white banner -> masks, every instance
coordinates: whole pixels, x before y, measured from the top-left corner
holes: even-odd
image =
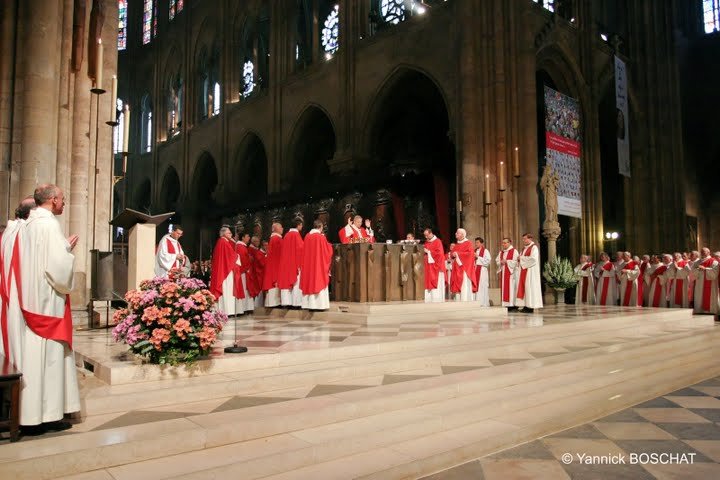
[[[629,144],[629,124],[627,88],[627,78],[626,65],[621,59],[616,56],[615,61],[616,108],[617,136],[619,173],[624,176],[631,177],[630,151]]]

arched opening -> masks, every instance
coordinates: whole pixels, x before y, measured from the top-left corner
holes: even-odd
[[[388,228],[388,237],[405,238],[406,233],[413,232],[419,239],[423,228],[431,225],[443,242],[450,242],[457,223],[455,214],[456,170],[455,146],[450,139],[449,112],[443,95],[434,81],[420,71],[405,68],[395,74],[384,86],[371,110],[368,140],[370,157],[363,172],[365,177],[372,176],[390,188],[394,228]]]
[[[178,200],[180,195],[181,189],[179,177],[175,168],[171,166],[169,166],[163,178],[160,194],[160,205],[162,212],[178,211]],[[179,217],[178,213],[175,217]]]
[[[615,240],[606,241],[606,249],[614,252],[620,250],[625,251],[629,246],[626,241],[627,236],[625,206],[625,177],[619,174],[618,153],[618,117],[616,105],[615,85],[614,76],[604,94],[599,106],[599,132],[601,165],[602,213],[604,232],[619,232],[619,237]]]
[[[197,163],[193,173],[188,201],[180,212],[186,224],[184,248],[188,251],[193,252],[196,258],[208,258],[212,250],[217,231],[220,226],[222,215],[214,199],[214,194],[218,184],[218,174],[215,159],[207,152],[202,154]]]
[[[290,182],[293,189],[316,187],[329,180],[330,174],[328,162],[333,159],[336,148],[336,138],[333,126],[326,113],[318,107],[312,106],[307,108],[301,116],[294,130],[292,137],[290,152],[290,157],[295,168],[293,177]]]
[[[260,138],[251,132],[245,137],[238,150],[233,164],[231,168],[231,181],[228,187],[232,189],[232,195],[245,206],[256,205],[262,205],[266,200],[268,193],[268,166],[265,148]]]
[[[149,178],[145,178],[135,189],[133,196],[133,205],[135,210],[146,213],[150,213],[151,200],[152,196],[151,182]]]

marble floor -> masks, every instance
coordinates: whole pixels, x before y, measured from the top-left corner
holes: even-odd
[[[716,377],[661,396],[589,423],[542,438],[423,478],[423,480],[507,480],[531,478],[536,480],[599,479],[668,480],[672,479],[703,480],[720,477],[720,377]],[[585,461],[584,454],[604,456],[616,460],[615,464]]]
[[[467,469],[490,478],[487,455],[528,441],[532,452],[550,448],[543,437],[662,395],[714,426],[713,420],[697,411],[715,408],[707,403],[678,403],[677,397],[710,395],[720,383],[693,387],[697,395],[670,392],[720,374],[716,360],[720,332],[710,317],[693,317],[689,311],[556,306],[531,315],[501,312],[496,316],[447,320],[431,314],[411,322],[365,326],[287,316],[239,317],[236,337],[250,349],[246,355],[223,356],[221,344],[199,368],[164,368],[145,364],[125,353],[125,348],[112,342],[106,330],[76,331],[75,345],[83,364],[95,370],[79,370],[83,409],[70,430],[22,439],[13,445],[0,438],[0,478],[61,478],[116,480],[146,478],[419,478],[478,458],[482,459],[436,474],[440,478],[484,478],[459,474]],[[591,424],[613,442],[632,428],[620,424],[601,429]],[[665,429],[666,417],[649,418],[677,441],[705,440]],[[508,466],[506,478],[525,478],[519,455],[517,471]],[[527,457],[553,472],[548,455],[541,458]],[[222,345],[233,343],[233,326],[225,330]],[[642,406],[634,418],[648,418]],[[102,381],[101,371],[114,381]],[[632,423],[619,419],[605,423]]]

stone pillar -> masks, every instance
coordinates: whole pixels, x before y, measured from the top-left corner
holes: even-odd
[[[559,223],[555,221],[548,221],[546,220],[543,224],[543,235],[547,240],[548,245],[547,250],[547,260],[551,261],[556,258],[557,254],[557,250],[556,243],[561,233],[561,228]]]
[[[58,113],[59,77],[61,50],[61,34],[63,17],[60,2],[44,0],[27,0],[20,3],[20,24],[23,47],[22,75],[23,87],[22,138],[19,193],[21,197],[33,192],[38,183],[56,181],[56,169],[58,138],[57,133]]]
[[[16,22],[16,3],[11,1],[0,2],[0,43],[3,47],[3,53],[0,57],[0,193],[0,225],[6,224],[8,220],[13,217],[13,204],[17,203],[11,196],[11,190],[10,186],[14,148],[13,144],[14,138],[14,110],[16,106],[15,82],[16,78],[15,67],[17,60],[15,53],[18,26]]]

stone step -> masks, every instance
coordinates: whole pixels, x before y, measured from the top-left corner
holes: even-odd
[[[141,404],[146,408],[176,404],[180,398],[183,403],[187,403],[239,395],[258,395],[273,396],[273,391],[305,386],[345,381],[351,383],[355,379],[434,367],[466,365],[494,368],[488,359],[503,359],[534,358],[526,352],[568,352],[561,344],[577,344],[588,343],[596,349],[598,345],[584,340],[585,333],[566,332],[566,336],[541,331],[537,335],[522,342],[517,339],[505,339],[494,342],[482,335],[474,335],[475,342],[455,347],[432,348],[428,350],[403,352],[326,362],[262,369],[250,372],[238,372],[179,380],[170,384],[166,381],[146,384],[113,386],[92,391],[92,396],[85,396],[84,416],[126,411],[128,405]],[[604,333],[611,336],[639,335],[663,331],[663,323],[645,322],[638,326],[626,324],[615,330],[605,328]]]
[[[465,441],[479,442],[489,453],[543,434],[543,425],[514,425],[514,415],[525,410],[532,411],[535,418],[548,420],[547,412],[556,416],[570,426],[584,421],[581,413],[574,417],[566,405],[554,414],[555,406],[568,401],[576,402],[586,391],[595,393],[591,400],[607,400],[606,387],[619,391],[642,382],[649,386],[658,385],[655,359],[640,358],[623,373],[612,377],[606,376],[602,384],[592,383],[583,388],[579,386],[593,374],[602,374],[604,367],[565,375],[562,382],[549,391],[534,388],[534,393],[518,396],[504,388],[472,396],[464,406],[448,405],[447,400],[425,405],[293,432],[286,440],[295,439],[289,450],[234,461],[233,456],[223,457],[219,466],[206,470],[197,467],[193,453],[183,458],[165,458],[108,469],[116,480],[135,478],[144,471],[161,471],[169,473],[157,478],[218,478],[224,476],[248,478],[286,478],[336,478],[340,471],[345,479],[356,475],[383,472],[376,478],[406,478],[406,473],[423,474],[411,469],[418,460],[432,466],[437,460],[434,455],[426,459],[418,453],[441,444],[440,450],[446,458],[458,452],[442,450],[448,446],[458,449],[465,448]],[[686,366],[684,376],[692,371],[701,372],[712,359],[704,345],[694,351],[681,354]],[[390,450],[393,456],[379,455],[380,460],[364,464],[355,460]],[[256,440],[233,444],[233,451],[246,451],[245,444],[255,445]],[[492,417],[510,416],[501,422]],[[217,452],[209,453],[217,459]],[[649,399],[641,396],[637,401]],[[552,422],[552,429],[559,428]],[[225,446],[217,448],[229,451]],[[647,390],[639,395],[648,395]],[[678,379],[683,382],[683,374]]]
[[[34,449],[19,448],[17,443],[0,448],[0,472],[3,478],[50,478],[178,454],[186,455],[194,450],[270,438],[332,424],[393,412],[399,413],[426,408],[464,396],[507,388],[532,380],[537,381],[592,368],[599,372],[612,368],[625,368],[609,379],[614,383],[636,374],[635,379],[651,378],[660,360],[670,372],[696,355],[703,368],[685,369],[685,381],[694,380],[696,375],[712,376],[717,352],[708,346],[716,343],[719,335],[712,331],[674,333],[673,340],[663,338],[643,340],[644,346],[626,345],[622,348],[602,347],[604,354],[577,358],[582,352],[569,353],[563,363],[557,358],[534,360],[536,368],[521,368],[516,364],[503,365],[492,372],[472,371],[403,383],[238,410],[122,428],[32,441]],[[509,402],[527,402],[531,395],[520,395],[510,390]],[[582,383],[595,390],[600,389],[591,375],[585,375]],[[329,457],[317,458],[306,451],[301,457],[315,463],[321,463]],[[548,392],[540,390],[536,395],[552,395],[553,391],[562,398],[565,394],[557,387]],[[487,404],[475,398],[473,402],[479,408]],[[565,388],[579,389],[578,382],[573,382]],[[623,399],[614,404],[618,409],[624,406]],[[293,452],[282,452],[281,457],[293,456]],[[641,395],[652,391],[643,385]],[[353,451],[337,454],[355,455]],[[268,465],[278,464],[278,459]],[[320,448],[313,445],[313,452]]]

